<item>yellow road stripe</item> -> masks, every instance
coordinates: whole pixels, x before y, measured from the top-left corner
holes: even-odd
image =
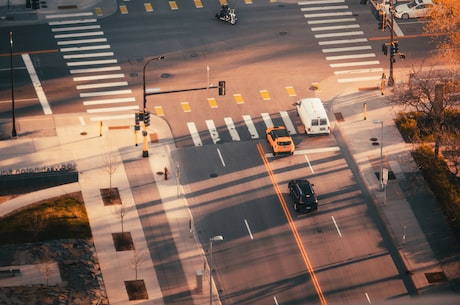
[[[102,8],[98,7],[96,7],[95,10],[96,15],[99,16],[103,16],[103,13]]]
[[[263,150],[262,145],[258,142],[257,146],[260,156],[263,160],[264,164],[272,183],[282,207],[286,217],[288,221],[289,226],[294,237],[297,245],[300,251],[301,255],[309,273],[317,294],[320,300],[322,305],[327,305],[327,302],[325,298],[321,288],[306,250],[303,244],[297,229],[295,226],[294,221],[291,215],[278,184],[275,179],[274,174],[271,168]]]
[[[177,10],[178,8],[176,1],[169,1],[169,5],[171,10]]]
[[[162,106],[155,106],[154,109],[157,116],[165,116],[165,114]]]
[[[296,96],[296,94],[295,89],[291,86],[287,86],[286,89],[289,96]]]
[[[253,3],[252,0],[244,0],[245,4],[252,4]]]
[[[153,11],[153,7],[151,3],[144,3],[144,7],[146,11],[147,12],[151,12]]]
[[[127,14],[128,12],[127,6],[125,5],[120,5],[119,7],[121,14]]]
[[[187,102],[181,102],[181,106],[184,112],[191,112],[191,108],[189,103]]]
[[[203,8],[203,4],[202,4],[201,0],[194,0],[195,6],[197,8]]]
[[[242,94],[234,94],[234,98],[237,104],[244,104],[244,101],[241,95]]]
[[[216,102],[215,98],[208,98],[208,104],[209,104],[211,108],[218,108],[217,101]]]
[[[260,94],[263,100],[269,100],[271,99],[269,94],[267,90],[260,90]]]
[[[228,5],[227,0],[219,0],[221,6],[222,5]]]

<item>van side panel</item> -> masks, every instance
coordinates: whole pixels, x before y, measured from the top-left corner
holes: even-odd
[[[305,128],[305,133],[309,135],[312,134],[330,134],[330,123],[322,101],[318,98],[306,98],[301,100],[296,103],[297,112]]]

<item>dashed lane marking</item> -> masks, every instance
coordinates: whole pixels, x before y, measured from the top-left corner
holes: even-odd
[[[95,10],[96,15],[100,17],[103,16],[103,12],[102,8],[98,7],[96,7]]]
[[[195,7],[198,8],[203,8],[203,4],[202,4],[201,0],[194,0]]]
[[[165,116],[165,114],[164,110],[162,106],[155,106],[154,109],[156,115],[160,117]]]
[[[169,5],[171,10],[178,10],[178,6],[176,1],[169,1]]]
[[[292,97],[292,96],[296,96],[296,94],[295,90],[292,86],[288,86],[287,85],[286,90],[288,94],[288,95]]]
[[[242,94],[234,94],[234,98],[237,104],[244,104],[244,101],[242,96],[240,95]]]
[[[144,3],[144,7],[146,12],[153,12],[153,7],[151,3]]]
[[[263,100],[271,100],[271,98],[268,91],[266,90],[260,90],[260,94]]]
[[[191,112],[191,108],[189,103],[187,102],[181,102],[181,106],[184,112]]]
[[[120,5],[119,8],[121,14],[128,14],[128,10],[126,5]]]
[[[218,108],[217,102],[215,98],[208,98],[208,103],[211,108]]]

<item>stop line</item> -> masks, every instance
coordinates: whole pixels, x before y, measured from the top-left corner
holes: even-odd
[[[368,43],[368,39],[364,37],[364,31],[358,30],[360,27],[349,8],[345,3],[345,0],[308,0],[298,2],[301,11],[315,37],[322,48],[322,52],[326,54],[325,59],[330,62],[329,66],[333,69],[339,83],[346,83],[367,81],[374,80],[380,80],[383,70],[378,60],[361,60],[364,59],[376,58],[376,53],[364,51],[373,49]],[[349,68],[347,71],[343,68]]]

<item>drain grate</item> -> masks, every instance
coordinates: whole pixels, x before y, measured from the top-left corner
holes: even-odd
[[[433,272],[429,273],[425,273],[425,275],[429,283],[436,283],[443,282],[447,281],[447,279],[444,273],[442,272]]]
[[[394,171],[388,171],[388,180],[395,180],[396,178],[396,177],[393,172]],[[377,178],[378,180],[380,175],[379,172],[375,172],[375,174]]]
[[[338,113],[334,113],[335,117],[338,122],[343,122],[344,120],[344,118],[341,112],[336,112]]]

